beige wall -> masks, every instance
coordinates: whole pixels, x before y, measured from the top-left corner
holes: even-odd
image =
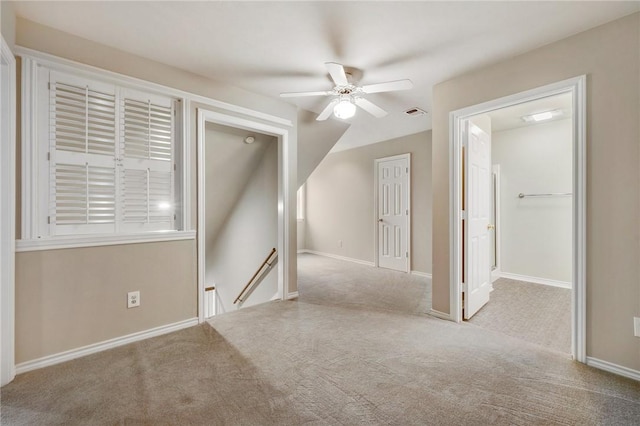
[[[23,253],[17,253],[16,313],[18,363],[104,340],[191,318],[197,315],[196,241],[187,241]],[[289,149],[287,156],[292,170],[289,183],[293,195],[297,186],[296,166],[297,160],[297,108],[286,103],[229,86],[167,65],[152,61],[19,18],[16,22],[16,45],[28,48],[104,69],[248,108],[287,119],[293,123],[289,136]],[[193,229],[196,225],[196,108],[204,106],[194,102],[191,106],[190,139],[192,172],[190,180],[192,190],[191,219]],[[289,222],[289,242],[292,251],[287,268],[291,281],[290,291],[296,291],[296,238],[295,213]],[[121,313],[121,309],[132,286],[142,291],[142,307]],[[104,313],[98,320],[100,329],[95,331],[96,322],[85,317],[84,313]],[[82,308],[77,307],[76,289],[82,289]],[[295,212],[295,195],[289,197],[288,204],[291,211]],[[121,266],[123,262],[127,265],[140,264],[146,267],[139,270]],[[97,282],[88,278],[95,275],[97,270],[102,275]],[[45,268],[47,273],[34,273]],[[163,261],[156,254],[161,251]],[[149,276],[143,274],[150,270]]]
[[[449,249],[449,112],[455,110],[579,75],[587,74],[587,355],[640,371],[640,339],[633,336],[633,316],[640,316],[640,219],[640,130],[640,14],[635,14],[579,34],[500,63],[466,74],[435,86],[433,104],[433,248],[433,309],[449,313]]]
[[[530,277],[554,280],[568,283],[572,282],[572,196],[518,198],[518,193],[572,193],[572,119],[563,119],[492,133],[491,150],[492,164],[499,164],[501,173],[500,208],[501,271]]]
[[[191,318],[196,317],[195,255],[196,249],[194,240],[170,242],[28,252],[16,254],[16,364],[83,346]],[[141,291],[141,307],[127,310],[126,293],[135,290]]]
[[[412,212],[411,235],[411,256],[412,270],[431,273],[431,132],[423,132],[417,134],[340,152],[329,154],[322,162],[307,181],[307,207],[305,240],[307,249],[327,253],[373,262],[375,254],[374,232],[376,221],[374,202],[374,159],[411,152],[411,208]],[[342,240],[342,248],[338,244],[338,240]]]

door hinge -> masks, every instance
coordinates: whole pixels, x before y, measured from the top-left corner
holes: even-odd
[[[49,151],[47,154],[47,159],[49,162],[51,158],[49,157],[51,157],[51,153]]]
[[[468,287],[466,283],[463,283],[461,284],[462,292],[466,293],[468,291]]]
[[[410,257],[409,256],[409,254],[407,251],[406,253],[406,258]]]
[[[409,169],[407,166],[406,168],[406,173],[410,172],[409,171]]]
[[[466,211],[461,211],[461,218],[462,220],[466,220],[467,218],[467,216]]]
[[[177,217],[177,216],[175,213],[173,216],[173,220],[175,221]]]
[[[174,163],[173,168],[174,172],[175,171],[177,170],[177,166],[176,163]]]
[[[48,82],[48,90],[51,90],[51,84],[52,83]]]
[[[47,223],[50,224],[51,224],[51,216],[48,216],[47,219]]]
[[[409,215],[409,212],[407,208],[406,213],[406,215]]]

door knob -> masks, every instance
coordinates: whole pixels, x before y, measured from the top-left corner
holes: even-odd
[[[383,222],[383,219],[380,218],[378,221],[379,222]]]
[[[487,227],[488,231],[489,230],[495,229],[495,225],[491,224],[488,224]]]

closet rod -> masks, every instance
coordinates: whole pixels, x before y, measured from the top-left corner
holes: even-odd
[[[519,193],[518,196],[519,198],[532,197],[540,197],[559,196],[572,196],[572,193],[549,193],[533,194],[529,194]]]

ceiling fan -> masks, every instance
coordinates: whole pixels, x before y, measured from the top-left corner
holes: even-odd
[[[292,92],[281,93],[280,97],[326,96],[333,96],[333,98],[318,116],[315,120],[322,121],[328,119],[332,112],[337,118],[346,119],[355,115],[356,110],[356,106],[361,108],[377,118],[381,118],[387,115],[386,111],[362,96],[367,94],[411,89],[413,85],[411,81],[407,79],[359,86],[350,81],[349,76],[343,65],[328,61],[325,65],[335,85],[334,89],[326,91]]]

